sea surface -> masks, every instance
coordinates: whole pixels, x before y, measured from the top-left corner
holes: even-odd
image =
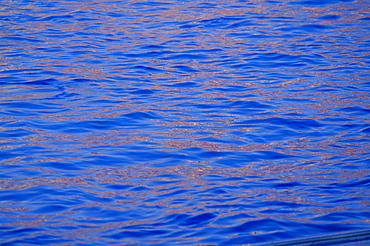
[[[124,1],[104,0],[1,0],[0,6],[0,245],[252,245],[370,229],[370,2],[365,0],[280,0],[274,1],[252,0],[183,0]]]

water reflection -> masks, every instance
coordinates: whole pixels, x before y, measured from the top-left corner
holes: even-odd
[[[193,1],[118,2],[106,1],[62,1],[42,2],[4,1],[0,7],[1,18],[0,55],[0,164],[0,212],[3,243],[18,244],[36,243],[59,245],[100,244],[215,245],[235,245],[259,243],[368,228],[369,134],[368,17],[368,4],[363,1],[298,1],[285,2],[253,1],[220,1],[215,2]]]

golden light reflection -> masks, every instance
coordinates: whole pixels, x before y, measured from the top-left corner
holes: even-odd
[[[0,33],[17,41],[0,52],[2,78],[13,84],[0,84],[2,108],[0,150],[7,154],[0,163],[4,168],[4,178],[0,180],[0,191],[9,193],[28,192],[45,186],[52,190],[42,194],[25,193],[31,198],[16,202],[0,202],[1,217],[9,219],[1,225],[23,228],[73,226],[72,232],[55,231],[54,235],[83,241],[91,235],[126,226],[155,224],[166,215],[214,213],[218,219],[244,214],[249,216],[232,222],[241,223],[267,218],[316,224],[319,217],[339,212],[360,212],[369,210],[366,193],[349,185],[369,176],[364,157],[369,153],[370,145],[364,141],[367,136],[364,130],[370,122],[364,114],[345,114],[342,108],[358,106],[367,111],[368,92],[357,88],[370,79],[363,69],[347,74],[346,68],[366,68],[369,49],[356,37],[368,37],[358,19],[368,16],[369,8],[363,1],[353,1],[354,7],[340,3],[335,10],[329,4],[318,8],[286,3],[273,5],[261,0],[252,0],[249,6],[227,0],[218,2],[221,7],[215,9],[199,8],[203,1],[171,3],[171,7],[155,8],[137,0],[123,2],[95,1],[82,2],[57,0],[52,2],[65,10],[48,7],[49,13],[43,14],[45,6],[36,4],[25,5],[14,10],[13,6],[0,7],[0,15],[27,15],[30,21],[25,21],[14,28],[5,27]],[[34,214],[42,200],[47,204],[61,204],[71,201],[67,211]],[[97,227],[95,222],[108,220],[85,210],[92,207],[118,214],[122,221],[102,223]],[[132,219],[132,210],[139,208],[146,212],[158,212],[158,217],[147,219]],[[300,129],[295,120],[312,120],[318,127],[309,125]],[[334,195],[349,200],[333,206]],[[287,123],[269,123],[269,118],[283,118]],[[161,152],[142,161],[142,155],[150,154],[151,150]],[[292,67],[294,57],[301,57],[300,67]],[[226,228],[231,226],[210,223],[209,228]],[[79,170],[68,170],[67,163],[75,163]],[[324,20],[326,15],[342,16],[338,19]],[[23,77],[26,85],[12,78]],[[126,244],[138,242],[124,238]],[[332,25],[339,28],[320,30]],[[357,218],[344,223],[358,223]],[[43,79],[53,79],[49,82],[38,82]],[[311,26],[313,30],[304,30],[305,26]],[[142,16],[143,10],[152,12]],[[108,243],[115,240],[103,238]],[[247,17],[251,23],[243,23]],[[344,190],[341,184],[349,184]],[[179,162],[170,162],[177,157]],[[344,126],[343,130],[332,130]],[[252,231],[256,235],[264,232]]]

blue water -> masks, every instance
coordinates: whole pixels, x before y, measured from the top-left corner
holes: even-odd
[[[100,0],[2,0],[0,6],[0,241],[4,245],[235,245],[265,243],[370,229],[370,65],[370,3],[364,0],[250,1],[209,0],[179,1],[175,0],[129,1]]]

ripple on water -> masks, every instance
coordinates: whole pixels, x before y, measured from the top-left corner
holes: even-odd
[[[338,233],[354,232],[369,228],[369,94],[368,3],[360,0],[302,1],[216,1],[212,2],[196,1],[66,1],[55,0],[46,2],[7,1],[1,3],[0,66],[0,227],[3,245],[41,244],[46,245],[141,245],[145,244],[166,245],[235,245],[265,243]]]

